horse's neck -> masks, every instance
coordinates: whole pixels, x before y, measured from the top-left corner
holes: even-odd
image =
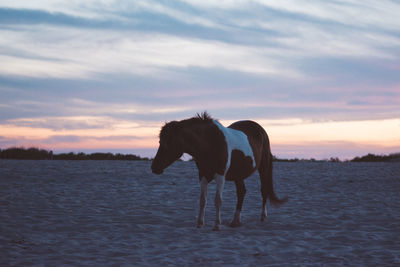
[[[183,152],[188,154],[192,156],[194,158],[199,158],[203,156],[204,152],[208,149],[209,145],[207,141],[206,131],[206,127],[210,127],[207,125],[193,125],[184,129],[183,142],[184,151]]]

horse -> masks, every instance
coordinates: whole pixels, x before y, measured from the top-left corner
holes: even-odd
[[[276,196],[273,186],[272,169],[273,157],[271,153],[269,139],[265,130],[258,123],[248,120],[234,122],[228,127],[224,127],[219,121],[212,118],[206,111],[194,117],[185,120],[168,122],[162,127],[159,136],[159,147],[151,166],[152,172],[158,175],[163,173],[163,171],[185,153],[191,155],[198,169],[201,190],[200,197],[200,208],[196,227],[201,227],[205,225],[204,217],[206,204],[207,186],[212,180],[216,180],[216,192],[214,200],[216,211],[216,218],[213,230],[220,231],[221,219],[222,191],[226,180],[235,182],[237,197],[237,202],[234,217],[230,224],[231,227],[241,226],[241,214],[243,202],[246,192],[244,180],[258,170],[261,183],[262,206],[261,221],[265,221],[267,214],[267,199],[275,206],[279,206],[287,201],[287,197],[280,199]]]

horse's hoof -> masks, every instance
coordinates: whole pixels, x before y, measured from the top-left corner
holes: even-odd
[[[215,225],[213,229],[213,231],[220,231],[220,225]]]
[[[205,226],[205,224],[204,220],[198,220],[197,223],[197,228],[201,228]]]
[[[233,221],[230,223],[230,227],[234,227],[233,228],[242,226],[242,224],[239,220],[239,222],[235,221]]]
[[[261,222],[267,221],[266,220],[267,215],[266,217],[266,215],[262,215],[261,218]]]

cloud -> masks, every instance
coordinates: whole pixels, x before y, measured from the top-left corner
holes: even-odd
[[[384,143],[389,140],[387,135],[375,132],[374,127],[394,132],[386,123],[399,117],[400,94],[399,61],[400,57],[399,20],[400,5],[392,1],[293,1],[285,0],[277,2],[259,0],[239,1],[159,1],[150,4],[144,0],[134,1],[12,1],[4,0],[0,5],[0,35],[0,127],[3,136],[23,142],[50,142],[68,147],[123,146],[123,140],[116,140],[120,137],[139,136],[129,144],[144,147],[153,147],[161,124],[165,121],[187,118],[206,109],[221,120],[254,119],[262,122],[280,137],[282,146],[286,142],[308,142],[310,133],[318,133],[322,142],[378,143],[378,139],[367,139],[360,129],[381,136]],[[364,138],[360,141],[346,133],[346,127]],[[344,129],[335,137],[331,135],[337,128]]]
[[[149,34],[138,32],[130,32],[129,34],[113,31],[102,30],[102,34],[97,30],[84,30],[68,28],[50,27],[38,25],[36,30],[32,31],[32,26],[28,28],[21,26],[18,31],[2,30],[4,38],[0,43],[3,47],[13,47],[15,51],[25,51],[20,55],[0,55],[0,59],[5,63],[0,66],[0,74],[22,76],[37,77],[74,78],[93,78],[102,73],[128,73],[132,74],[166,76],[170,75],[169,69],[196,67],[205,68],[217,68],[261,75],[295,76],[299,73],[277,60],[278,52],[274,49],[236,45],[217,41],[212,41],[184,38],[161,34]],[[24,55],[29,54],[29,59]]]
[[[311,79],[320,86],[318,79],[324,78],[343,83],[364,78],[367,73],[379,73],[380,81],[396,81],[397,69],[392,67],[399,57],[398,49],[400,42],[397,36],[384,25],[372,28],[360,27],[361,22],[355,22],[356,26],[352,26],[354,14],[357,10],[385,13],[391,20],[393,12],[369,3],[363,5],[328,3],[318,1],[311,4],[295,5],[290,1],[275,3],[260,1],[217,1],[171,3],[161,2],[150,5],[145,1],[104,1],[100,2],[89,1],[84,4],[41,1],[14,3],[7,1],[3,3],[9,16],[4,19],[10,26],[1,30],[4,37],[0,43],[0,60],[5,63],[0,65],[0,75],[33,78],[47,78],[84,80],[102,79],[106,75],[122,74],[139,76],[172,82],[191,79],[195,69],[209,70],[218,73],[230,72],[247,75],[248,82],[254,80],[254,76],[280,78],[280,84],[285,79],[297,80],[301,83]],[[21,14],[22,22],[14,25],[12,18]],[[196,19],[199,11],[203,20]],[[191,29],[194,24],[201,28]],[[392,10],[396,10],[398,6],[392,5]],[[310,18],[323,18],[326,20],[316,20]],[[380,61],[379,68],[374,63]]]
[[[0,44],[0,50],[7,48],[1,58],[4,63],[0,71],[3,75],[24,75],[30,77],[82,78],[92,78],[105,73],[123,73],[169,77],[171,68],[185,69],[190,67],[213,68],[263,75],[269,75],[296,78],[308,76],[299,66],[316,58],[344,57],[356,60],[360,58],[375,58],[395,60],[399,58],[397,48],[400,43],[399,38],[387,31],[353,27],[345,27],[341,24],[333,24],[311,21],[302,18],[279,14],[269,11],[272,17],[267,19],[260,13],[250,16],[252,12],[246,9],[238,19],[230,9],[224,10],[225,24],[207,7],[214,6],[217,2],[210,1],[200,4],[195,2],[184,5],[169,5],[161,3],[149,4],[145,1],[138,1],[134,4],[124,1],[117,3],[106,1],[95,7],[94,2],[88,2],[84,5],[47,3],[37,4],[28,4],[27,8],[36,8],[40,10],[8,9],[9,16],[8,22],[12,23],[13,17],[22,12],[22,22],[38,21],[45,24],[18,24],[2,30],[2,35],[6,37]],[[270,10],[285,10],[295,13],[332,18],[335,21],[341,21],[325,5],[347,10],[356,8],[341,5],[320,3],[312,5],[312,9],[305,8],[311,4],[291,5],[289,0],[279,4],[260,1],[242,2],[238,4],[253,8],[253,4],[257,4]],[[197,24],[202,27],[218,30],[218,35],[229,39],[220,39],[216,36],[196,35],[183,35],[185,27],[197,20],[193,18],[194,10],[187,7],[191,5],[204,10],[206,16],[211,22]],[[170,29],[177,27],[173,32],[164,32],[166,26],[154,26],[154,19],[148,20],[143,12],[167,15],[179,23],[165,21]],[[139,28],[147,24],[153,24],[152,29],[148,34]],[[76,10],[85,10],[91,14],[98,13],[101,18],[91,15],[83,15]],[[104,14],[115,14],[106,18],[101,16],[100,10],[109,10]],[[22,5],[8,3],[8,7],[22,8]],[[227,6],[233,9],[233,2],[227,1],[222,7]],[[99,28],[84,28],[99,23]],[[230,37],[238,34],[244,37]],[[248,30],[256,28],[259,32]],[[110,28],[103,25],[115,25]]]
[[[13,8],[0,8],[0,22],[6,25],[42,24],[61,25],[67,25],[73,27],[109,27],[114,24],[112,21],[103,19],[90,18],[75,16],[70,14],[58,12],[52,12],[41,9]]]
[[[145,122],[140,123],[136,121],[119,120],[109,117],[99,117],[95,116],[89,117],[55,117],[25,118],[10,120],[4,124],[0,124],[0,131],[3,138],[1,142],[3,146],[12,146],[16,144],[27,146],[37,146],[47,148],[57,148],[61,149],[74,148],[120,148],[151,147],[155,142],[161,123],[156,124]]]
[[[214,9],[225,10],[229,12],[236,10],[244,10],[248,12],[261,9],[264,13],[269,10],[280,12],[280,16],[292,17],[298,20],[318,22],[327,22],[353,26],[357,26],[380,28],[396,30],[400,27],[400,23],[397,19],[397,15],[400,9],[399,5],[392,1],[385,0],[377,2],[375,1],[336,1],[338,2],[315,0],[317,1],[297,0],[267,1],[265,0],[242,0],[238,1],[228,0],[219,1],[213,0],[208,0],[204,1],[198,0],[192,1],[182,0],[182,1],[199,9],[214,10]]]
[[[46,145],[54,144],[67,143],[75,144],[76,143],[82,143],[95,140],[95,141],[104,142],[129,142],[133,140],[135,141],[138,140],[143,139],[143,137],[139,137],[134,135],[120,136],[122,135],[114,136],[100,136],[102,137],[95,136],[91,136],[69,135],[54,135],[41,140],[42,143]]]
[[[22,118],[10,120],[6,122],[9,125],[20,127],[38,128],[42,128],[51,129],[56,131],[67,130],[90,129],[111,128],[112,123],[113,119],[101,117],[77,116],[79,117],[51,117],[29,118]]]
[[[4,0],[0,5],[2,7],[12,9],[17,9],[34,10],[46,12],[51,14],[58,13],[62,13],[71,16],[87,18],[92,19],[97,19],[105,16],[101,14],[100,10],[95,8],[97,3],[97,6],[103,6],[97,2],[99,1],[89,0],[84,3],[77,1],[72,0],[67,2],[60,0],[46,0],[32,1],[26,0],[16,1]],[[111,1],[102,1],[103,4],[111,4]]]
[[[319,1],[309,1],[303,0],[299,1],[287,0],[277,2],[275,1],[258,0],[259,3],[268,7],[296,14],[300,14],[305,16],[318,18],[322,20],[328,20],[347,25],[370,27],[378,27],[394,29],[398,28],[400,24],[395,15],[400,9],[399,5],[391,1],[381,1],[377,3],[373,1],[365,1],[361,2],[357,1],[335,2]],[[382,20],[382,16],[388,19]]]
[[[32,137],[16,136],[12,137],[8,136],[0,136],[0,148],[6,148],[15,146],[34,147],[56,150],[66,150],[81,151],[91,149],[107,149],[111,150],[120,149],[129,149],[131,150],[149,142],[146,138],[140,137],[134,135],[120,136],[93,136],[71,135],[52,135],[54,136],[42,137]],[[144,145],[144,149],[149,146]]]

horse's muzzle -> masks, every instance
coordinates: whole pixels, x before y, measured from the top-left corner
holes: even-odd
[[[158,175],[163,173],[163,170],[161,169],[153,168],[152,166],[152,171],[153,173]]]

